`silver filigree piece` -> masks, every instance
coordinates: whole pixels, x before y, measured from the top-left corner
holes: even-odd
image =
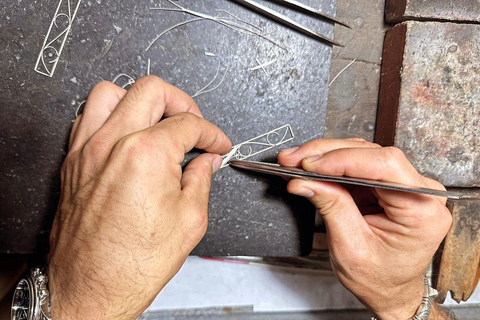
[[[230,66],[231,65],[227,62],[224,74],[219,83],[212,87],[219,77],[221,65],[221,63],[219,59],[216,73],[213,79],[205,86],[193,95],[192,98],[195,98],[201,95],[212,92],[219,88],[223,83],[229,70]],[[205,56],[217,57],[217,55],[212,53],[207,53],[206,51]]]
[[[294,133],[289,123],[285,125],[264,134],[244,142],[233,146],[231,152],[223,156],[221,168],[227,167],[230,160],[244,160],[279,146],[294,139]]]
[[[121,73],[115,77],[112,81],[112,83],[124,89],[126,89],[133,85],[136,82],[134,78],[129,75],[124,73]]]
[[[59,0],[58,5],[45,38],[34,68],[36,72],[49,77],[52,77],[54,73],[68,36],[79,7],[81,0]]]

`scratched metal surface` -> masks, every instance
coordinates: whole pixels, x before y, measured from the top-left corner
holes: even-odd
[[[213,15],[220,14],[217,10],[227,10],[245,20],[258,25],[271,37],[287,48],[287,52],[261,38],[238,33],[210,21],[195,22],[168,33],[146,52],[145,47],[157,35],[172,25],[194,18],[183,13],[153,11],[148,8],[165,2],[128,0],[115,2],[96,0],[83,0],[55,73],[51,79],[32,70],[59,0],[29,2],[20,0],[15,2],[3,1],[0,10],[0,252],[41,252],[47,248],[48,234],[59,196],[59,170],[66,151],[66,144],[78,102],[84,100],[93,86],[102,79],[111,80],[121,72],[136,78],[144,76],[147,70],[147,59],[151,58],[151,72],[191,94],[195,93],[215,76],[218,61],[222,62],[221,73],[229,66],[224,83],[215,91],[195,99],[207,119],[220,127],[236,144],[288,123],[292,125],[296,139],[283,147],[290,147],[323,135],[331,52],[330,47],[270,21],[230,1],[213,0],[179,1],[186,7]],[[244,255],[291,256],[308,253],[311,247],[314,210],[306,202],[285,193],[285,181],[277,178],[250,174],[226,168],[215,175],[212,187],[209,229],[205,238],[193,253],[207,255]],[[280,11],[328,36],[333,37],[333,25],[269,3]],[[335,0],[304,1],[331,14],[335,14]],[[276,63],[266,68],[267,76],[262,70],[248,71],[256,65],[255,59],[265,62],[276,59]],[[254,160],[274,160],[277,149],[258,156]],[[206,56],[205,52],[215,53],[218,58]]]

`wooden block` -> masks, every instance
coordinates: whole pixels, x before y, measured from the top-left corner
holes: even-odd
[[[463,201],[449,202],[447,205],[452,213],[453,219],[453,224],[443,244],[443,248],[439,251],[439,260],[440,264],[434,267],[434,275],[438,275],[434,281],[434,285],[440,293],[436,301],[442,304],[450,290],[453,299],[458,302],[463,301],[467,301],[474,291],[478,283],[479,277],[480,251],[480,200],[461,200]],[[480,189],[474,189],[470,190],[462,189],[457,191],[465,192],[473,196],[480,197]]]
[[[479,83],[480,73],[480,47],[477,42],[480,37],[480,25],[431,22],[417,22],[411,21],[397,25],[388,32],[385,40],[375,140],[378,144],[395,146],[403,150],[408,158],[421,173],[451,187],[467,187],[480,186],[480,87]]]
[[[373,141],[375,125],[376,110],[378,95],[378,84],[380,80],[380,66],[375,64],[356,61],[338,77],[336,81],[329,88],[328,106],[326,118],[325,132],[324,138],[338,138],[361,137],[370,141]],[[331,79],[334,77],[352,61],[350,60],[336,59],[332,60]]]
[[[386,0],[385,15],[387,21],[394,23],[409,20],[419,20],[423,21],[428,20],[465,21],[471,21],[476,22],[480,21],[480,6],[478,0],[457,0],[453,1],[449,0]]]
[[[337,24],[335,28],[335,38],[346,46],[342,48],[334,47],[330,76],[330,82],[354,59],[357,61],[348,68],[329,86],[328,102],[324,138],[338,138],[361,137],[369,141],[373,141],[378,100],[382,52],[385,33],[389,28],[384,22],[384,14],[385,4],[384,0],[350,0],[348,1],[337,1],[337,7],[336,16],[352,24],[353,28],[349,29]]]

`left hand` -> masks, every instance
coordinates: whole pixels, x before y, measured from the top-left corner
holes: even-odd
[[[62,169],[62,184],[61,197],[51,234],[51,249],[49,271],[52,319],[99,319],[132,320],[139,316],[180,268],[189,254],[205,234],[208,222],[207,210],[212,173],[219,168],[222,160],[220,154],[230,151],[231,143],[221,130],[205,120],[193,100],[185,93],[154,76],[139,79],[128,92],[108,82],[98,84],[90,94],[83,114],[76,122],[71,134],[70,149]],[[185,153],[195,147],[207,151],[190,162],[183,172],[181,167]]]

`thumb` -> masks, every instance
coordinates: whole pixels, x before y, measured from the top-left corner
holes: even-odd
[[[185,199],[188,199],[188,206],[200,209],[207,210],[212,176],[214,172],[215,172],[219,169],[222,162],[222,158],[219,155],[206,153],[197,157],[190,162],[184,170],[181,182],[182,192]]]
[[[289,182],[287,187],[288,191],[293,194],[305,197],[317,208],[317,212],[321,215],[325,223],[328,235],[331,240],[340,246],[360,244],[363,241],[360,241],[369,230],[369,226],[363,217],[349,192],[339,185],[334,183],[294,179]],[[335,250],[335,248],[330,248],[330,250]]]

